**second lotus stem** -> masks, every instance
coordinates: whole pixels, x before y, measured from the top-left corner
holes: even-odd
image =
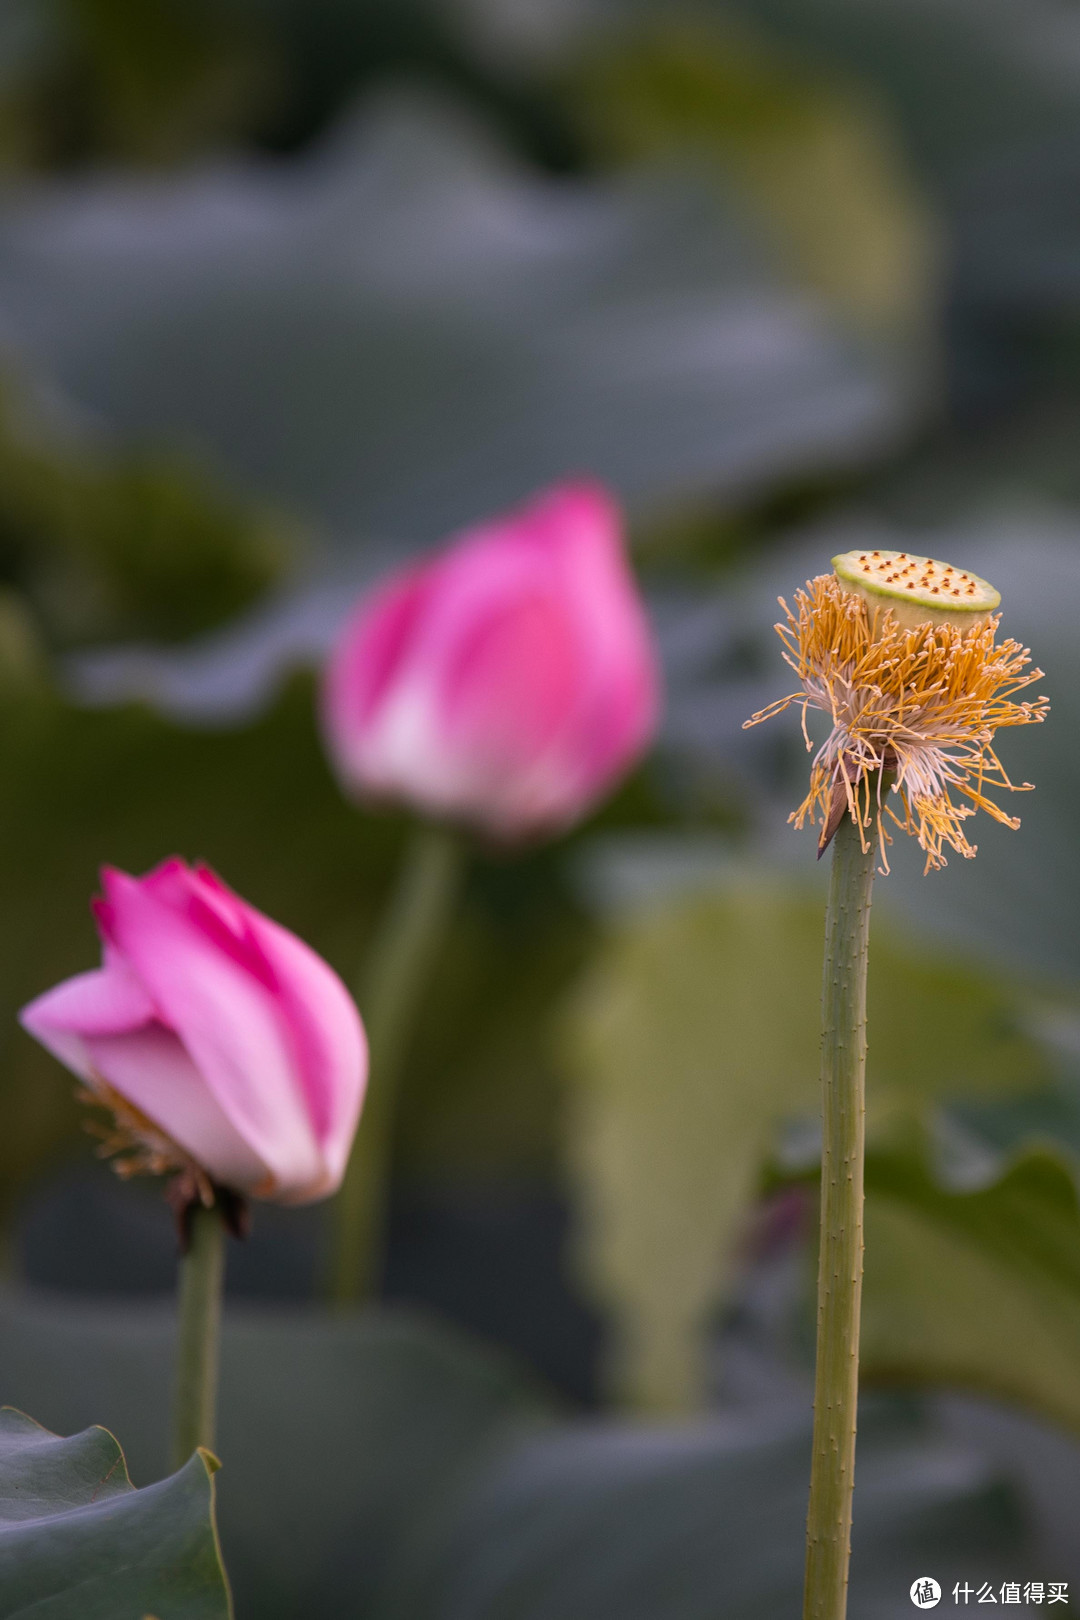
[[[836,830],[826,920],[821,1069],[823,1114],[820,1243],[813,1448],[807,1532],[804,1620],[844,1620],[847,1602],[858,1391],[860,1307],[862,1290],[865,1116],[866,994],[870,908],[876,857],[873,846],[863,850],[860,829],[847,813]]]
[[[371,946],[357,996],[368,1031],[371,1053],[369,1091],[345,1178],[333,1208],[334,1232],[330,1289],[333,1302],[347,1306],[369,1297],[378,1286],[385,1229],[393,1130],[400,1079],[416,1009],[449,923],[462,872],[463,850],[457,834],[443,827],[424,825],[417,828],[406,854],[397,886]]]

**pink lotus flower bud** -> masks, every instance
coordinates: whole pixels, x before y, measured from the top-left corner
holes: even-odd
[[[343,785],[362,798],[398,798],[429,814],[471,821],[498,838],[513,839],[566,828],[596,803],[649,744],[660,707],[657,660],[646,616],[627,565],[619,512],[611,495],[595,483],[557,486],[509,515],[467,531],[430,560],[397,573],[365,599],[348,625],[326,671],[323,712],[327,743]]]
[[[92,903],[104,947],[102,968],[72,978],[31,1002],[19,1015],[25,1028],[85,1082],[90,1093],[113,1111],[117,1124],[108,1146],[128,1156],[117,1169],[186,1173],[257,1197],[296,1205],[333,1193],[341,1182],[358,1119],[367,1071],[366,1039],[355,1005],[335,972],[301,940],[241,900],[204,865],[192,869],[175,856],[140,879],[110,868],[103,871],[104,898]]]

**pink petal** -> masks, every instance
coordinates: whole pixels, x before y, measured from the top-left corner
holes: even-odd
[[[107,950],[102,968],[77,975],[37,998],[26,1007],[21,1015],[23,1023],[36,1034],[39,1027],[79,1031],[83,1033],[117,1033],[138,1027],[155,1018],[155,1008],[145,989],[126,963],[113,951]]]
[[[576,626],[555,594],[536,591],[478,619],[461,638],[445,668],[439,698],[441,723],[447,730],[447,747],[468,749],[481,786],[485,777],[493,788],[510,772],[525,766],[553,740],[577,704],[579,682],[585,663]]]
[[[72,977],[28,1004],[19,1015],[22,1026],[71,1070],[85,1079],[90,1079],[84,1039],[85,1035],[116,1034],[138,1028],[155,1018],[155,1008],[142,985],[116,952],[106,948],[104,968]]]
[[[205,938],[275,993],[278,987],[274,973],[264,957],[252,930],[249,919],[257,914],[250,908],[205,866],[193,871],[179,858],[173,857],[137,880],[145,892],[160,900],[173,911],[186,917]],[[101,876],[107,888],[112,875],[106,868]]]
[[[367,1043],[354,1000],[333,970],[299,938],[260,913],[252,913],[252,924],[260,944],[279,979],[281,1013],[286,1020],[311,1122],[323,1157],[326,1172],[321,1182],[305,1191],[308,1198],[322,1197],[335,1190],[344,1174],[361,1109],[367,1075]]]
[[[407,568],[366,597],[350,620],[327,667],[322,700],[322,721],[328,744],[346,779],[358,768],[355,745],[378,708],[404,658],[429,594],[430,568]]]

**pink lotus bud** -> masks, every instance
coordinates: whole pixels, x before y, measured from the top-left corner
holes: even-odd
[[[360,604],[328,665],[323,701],[324,729],[341,780],[360,797],[401,799],[429,814],[471,821],[497,837],[510,839],[563,829],[584,814],[644,750],[654,733],[660,700],[657,660],[646,616],[626,563],[619,510],[599,484],[575,483],[556,487],[509,515],[468,531],[430,560],[395,574]]]
[[[223,1186],[290,1205],[317,1200],[337,1190],[357,1125],[367,1070],[366,1040],[354,1003],[334,971],[302,941],[241,900],[204,865],[192,869],[175,856],[140,879],[110,868],[103,871],[104,898],[92,903],[104,947],[102,968],[67,980],[22,1009],[22,1025],[85,1082],[90,1092],[113,1110],[118,1126],[109,1146],[129,1156],[120,1169],[193,1172]]]

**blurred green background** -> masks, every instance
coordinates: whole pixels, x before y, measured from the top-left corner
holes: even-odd
[[[384,1301],[345,1321],[324,1310],[325,1210],[258,1210],[253,1238],[232,1250],[222,1423],[221,1529],[242,1620],[321,1612],[393,1620],[765,1620],[797,1612],[810,1400],[817,1019],[822,889],[811,841],[785,826],[807,766],[796,717],[744,735],[742,719],[787,687],[772,626],[776,597],[868,541],[956,559],[1000,586],[1008,632],[1031,644],[1054,708],[1048,725],[1002,738],[1006,768],[1038,789],[1018,804],[1022,830],[977,825],[978,859],[925,879],[909,848],[878,888],[872,968],[865,1400],[851,1602],[861,1620],[907,1614],[912,1579],[1080,1579],[1080,865],[1076,837],[1080,579],[1080,13],[1070,0],[623,0],[0,0],[0,1243],[0,1396],[64,1432],[98,1420],[116,1429],[139,1485],[162,1472],[174,1245],[156,1188],[118,1184],[95,1159],[67,1078],[15,1025],[21,1003],[96,957],[87,902],[103,860],[140,871],[172,851],[209,860],[245,896],[311,941],[353,983],[397,869],[407,824],[346,806],[329,777],[312,715],[315,672],[354,596],[396,560],[568,473],[595,473],[619,492],[664,660],[668,710],[654,755],[570,838],[516,861],[472,857],[463,903],[412,1042],[398,1131]]]

